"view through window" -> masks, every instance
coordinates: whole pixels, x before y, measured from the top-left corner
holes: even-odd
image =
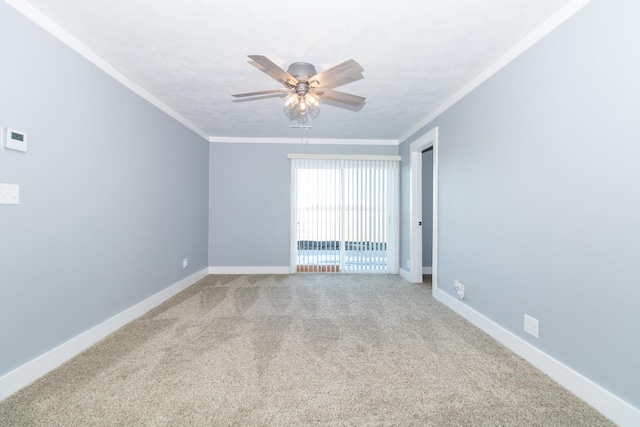
[[[293,213],[295,224],[294,245],[296,272],[360,272],[397,273],[397,221],[398,162],[389,160],[357,160],[293,159]]]

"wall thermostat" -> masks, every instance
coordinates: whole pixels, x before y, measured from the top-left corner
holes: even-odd
[[[27,150],[27,137],[25,133],[17,131],[13,129],[5,128],[4,137],[4,144],[5,148],[26,152]]]

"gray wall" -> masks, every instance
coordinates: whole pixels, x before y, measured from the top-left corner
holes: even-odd
[[[422,154],[422,243],[422,263],[423,267],[432,267],[432,254],[433,232],[433,150],[428,150]]]
[[[208,143],[131,92],[8,6],[0,2],[0,125],[20,130],[28,134],[29,151],[25,153],[0,148],[0,182],[20,185],[20,206],[0,205],[0,376],[189,275],[207,266]],[[182,270],[182,257],[190,257],[190,268]]]
[[[640,3],[634,0],[620,1],[596,0],[424,128],[424,132],[439,127],[439,200],[439,288],[453,295],[453,280],[460,279],[466,286],[466,304],[633,405],[640,408],[640,338],[640,288],[637,269],[640,244],[640,57],[637,53],[640,36]],[[524,312],[540,320],[539,340],[523,333]],[[408,144],[420,135],[403,142],[404,174],[408,164]],[[403,208],[408,210],[408,183],[403,181]],[[403,251],[408,254],[408,225],[403,226]]]
[[[210,167],[209,190],[210,197],[209,266],[240,266],[285,267],[290,265],[290,191],[291,173],[288,153],[359,154],[398,154],[398,146],[383,146],[337,145],[214,143],[210,149]]]

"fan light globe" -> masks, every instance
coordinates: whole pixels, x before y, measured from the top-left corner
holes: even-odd
[[[291,94],[286,97],[283,109],[284,114],[292,121],[297,121],[300,123],[307,123],[309,119],[317,117],[320,112],[320,106],[319,99],[313,95],[308,93],[304,95]]]

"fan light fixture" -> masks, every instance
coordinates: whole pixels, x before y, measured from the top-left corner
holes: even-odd
[[[249,55],[251,64],[282,84],[284,88],[255,92],[231,95],[239,98],[289,93],[285,96],[283,112],[291,121],[297,120],[300,124],[307,124],[309,119],[317,117],[320,112],[320,97],[324,98],[338,104],[345,104],[349,107],[356,107],[361,108],[365,101],[364,97],[336,91],[332,87],[343,85],[363,78],[362,74],[363,68],[353,60],[346,61],[318,74],[313,64],[302,62],[296,62],[291,64],[286,71],[262,55]]]
[[[285,98],[283,110],[284,114],[292,121],[297,121],[302,124],[308,122],[310,118],[316,118],[320,112],[320,102],[318,97],[309,93],[302,95],[292,93]]]

